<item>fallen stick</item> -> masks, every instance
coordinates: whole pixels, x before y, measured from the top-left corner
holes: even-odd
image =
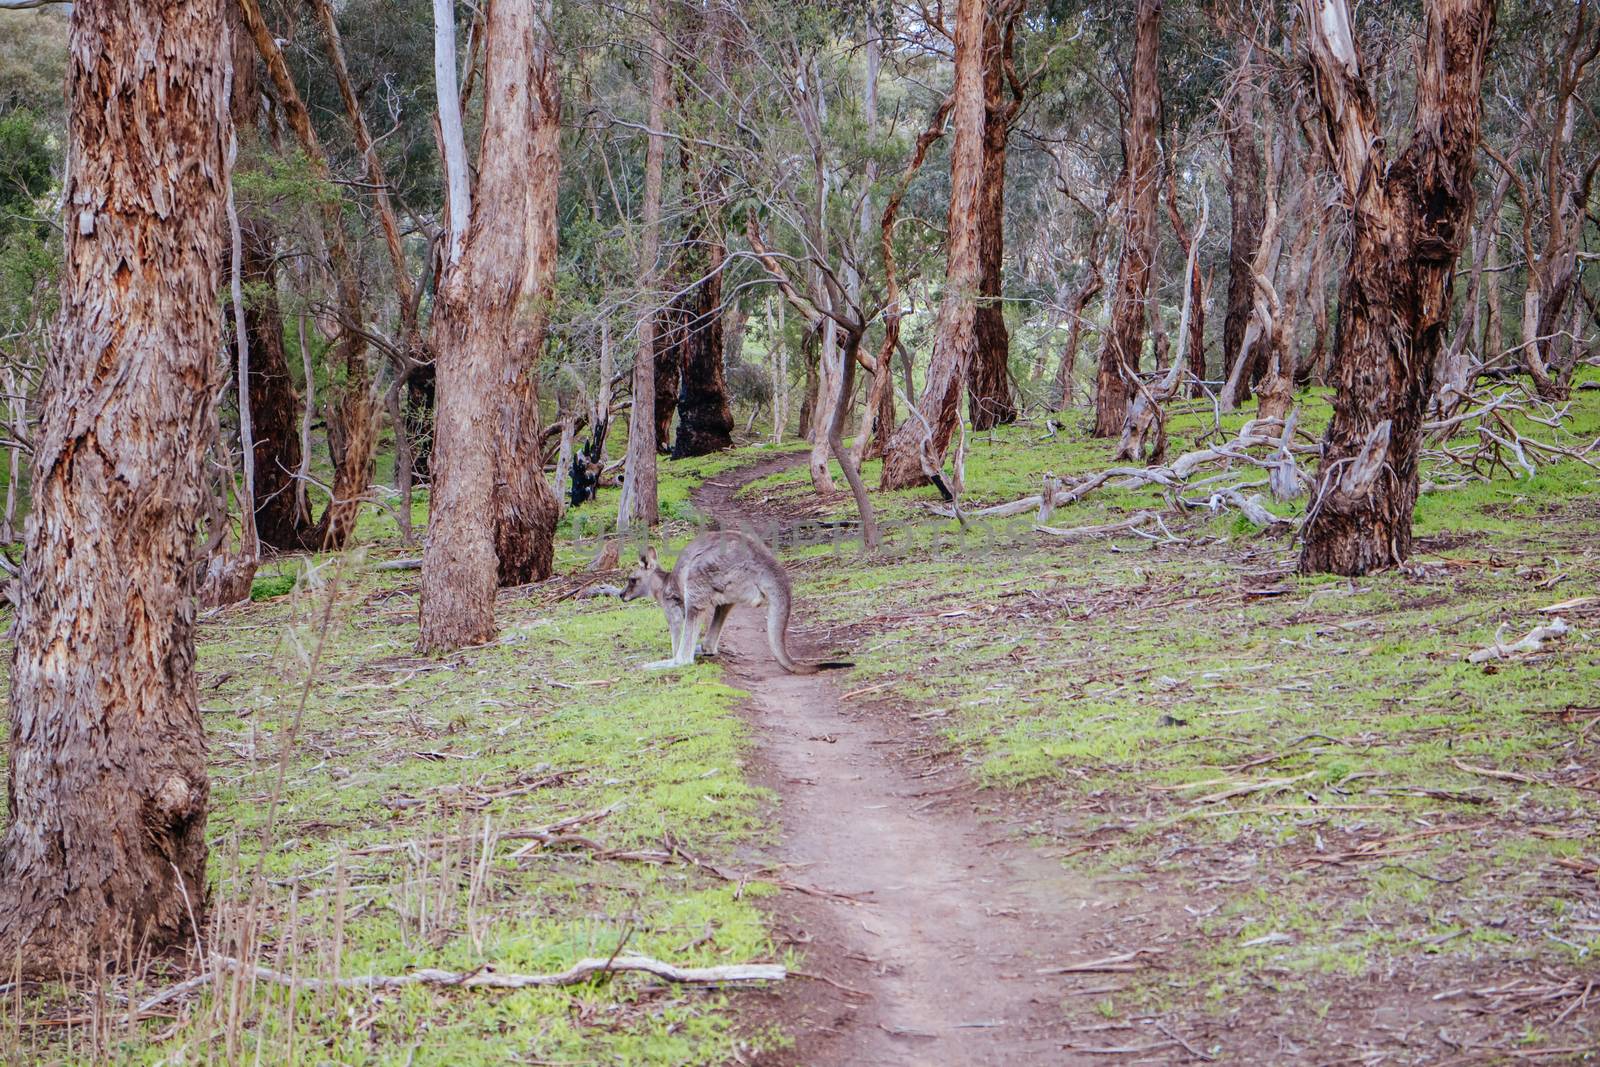
[[[1497,659],[1502,659],[1514,654],[1539,652],[1547,641],[1564,637],[1570,629],[1562,617],[1557,616],[1549,623],[1535,627],[1519,640],[1509,646],[1501,642],[1504,626],[1498,631],[1493,645],[1469,654],[1467,661],[1475,664]]]
[[[1289,777],[1268,779],[1252,782],[1240,782],[1227,789],[1196,798],[1192,798],[1191,802],[1197,804],[1211,804],[1238,797],[1252,795],[1267,791],[1276,791],[1306,779],[1318,772],[1314,769],[1301,774]]]
[[[1131,1055],[1157,1051],[1178,1046],[1179,1042],[1175,1040],[1166,1041],[1137,1046],[1115,1046],[1097,1047],[1074,1045],[1062,1045],[1065,1049],[1089,1055]]]
[[[1471,765],[1464,763],[1458,759],[1453,759],[1452,763],[1457,769],[1470,773],[1501,780],[1518,782],[1524,784],[1540,784],[1539,780],[1521,773]]]
[[[1149,949],[1139,949],[1132,952],[1124,953],[1081,963],[1037,969],[1035,973],[1042,975],[1057,975],[1079,973],[1104,973],[1127,972],[1141,969],[1144,965],[1138,962],[1139,956],[1159,954],[1159,950]]]
[[[569,843],[564,832],[578,826],[602,820],[614,812],[620,805],[615,804],[603,809],[561,820],[544,827],[496,831],[494,836],[496,844],[502,841],[531,840],[538,844]],[[467,834],[376,845],[353,850],[349,854],[355,856],[371,856],[478,841],[479,834]],[[512,856],[518,859],[520,851]]]
[[[1146,524],[1157,518],[1156,512],[1142,511],[1127,519],[1111,523],[1070,528],[1054,527],[1040,523],[1034,526],[1035,531],[1062,539],[1090,538],[1118,532],[1131,530]]]
[[[1538,609],[1542,613],[1548,613],[1566,610],[1573,610],[1600,603],[1600,596],[1587,595],[1574,598]]]
[[[212,955],[210,971],[149,997],[140,1007],[141,1012],[205,984],[222,971],[241,971],[255,980],[312,991],[332,989],[357,990],[393,989],[416,985],[469,988],[517,989],[576,985],[598,974],[633,972],[646,973],[676,984],[711,984],[784,980],[788,974],[782,964],[747,964],[704,967],[681,967],[645,956],[623,955],[611,959],[584,958],[565,971],[548,974],[499,973],[489,965],[467,973],[425,968],[400,975],[371,975],[334,979],[298,977],[258,965],[250,965],[232,957]]]

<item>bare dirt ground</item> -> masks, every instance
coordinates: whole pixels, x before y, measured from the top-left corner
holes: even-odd
[[[1066,873],[1055,860],[1006,839],[1005,830],[975,814],[965,785],[953,785],[915,758],[920,739],[903,721],[858,708],[847,700],[849,674],[789,675],[770,657],[759,612],[733,613],[724,641],[731,682],[752,694],[746,710],[757,734],[763,782],[779,794],[783,839],[775,857],[793,880],[840,896],[786,893],[772,909],[778,935],[805,953],[809,982],[790,983],[774,1011],[799,1044],[765,1063],[830,1064],[998,1064],[1075,1062],[1060,1005],[1062,982],[1049,968],[1093,958],[1104,945],[1098,935],[1115,897]],[[793,461],[788,459],[741,472],[703,490],[698,505],[729,526],[741,517],[731,502],[737,487]],[[802,638],[795,642],[797,655],[820,654]]]

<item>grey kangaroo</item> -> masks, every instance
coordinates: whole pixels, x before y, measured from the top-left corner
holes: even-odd
[[[717,655],[721,633],[731,610],[736,606],[767,607],[767,637],[774,657],[786,671],[800,675],[854,666],[847,662],[799,663],[791,658],[785,645],[792,604],[791,584],[782,565],[760,541],[741,532],[713,531],[695,538],[680,554],[672,571],[661,568],[653,548],[645,549],[620,595],[625,602],[652,595],[664,611],[672,637],[673,657],[644,665],[650,670],[691,665],[698,651],[711,656]],[[703,647],[697,647],[702,627],[706,628]]]

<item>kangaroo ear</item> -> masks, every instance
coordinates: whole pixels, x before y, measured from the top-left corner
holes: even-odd
[[[648,547],[641,555],[641,561],[648,567],[654,568],[657,564],[657,557],[654,547]]]

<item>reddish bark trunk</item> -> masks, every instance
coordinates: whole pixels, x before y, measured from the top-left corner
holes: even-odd
[[[690,260],[696,264],[700,281],[690,293],[689,316],[682,346],[678,428],[672,454],[676,458],[701,456],[732,447],[733,416],[727,390],[723,353],[722,290],[721,272],[725,251],[719,240],[699,228],[690,235]]]
[[[273,253],[266,225],[260,218],[241,217],[243,280],[247,288],[246,323],[250,354],[249,392],[254,429],[256,520],[260,542],[283,552],[311,547],[312,526],[295,479],[302,459],[299,430],[302,408],[285,351],[282,314],[277,298]]]
[[[561,512],[555,493],[545,479],[537,381],[554,284],[558,247],[557,205],[560,167],[560,95],[558,75],[542,21],[536,13],[527,46],[532,56],[531,115],[525,120],[531,127],[532,164],[516,180],[522,183],[525,197],[519,218],[526,230],[520,310],[514,319],[499,398],[498,434],[496,440],[495,537],[499,585],[511,586],[541,581],[553,572],[554,531]]]
[[[985,20],[985,59],[984,82],[985,114],[979,210],[979,255],[981,276],[975,322],[977,346],[969,374],[969,420],[976,431],[1014,422],[1017,414],[1009,372],[1009,336],[1004,318],[1003,289],[1005,167],[1010,124],[1021,99],[1014,93],[1007,99],[1007,66],[1011,61],[1013,11],[1020,12],[1020,6],[1007,3],[989,11]]]
[[[1257,140],[1251,94],[1247,86],[1240,84],[1236,96],[1237,103],[1227,116],[1226,135],[1229,157],[1227,184],[1231,213],[1231,228],[1229,250],[1229,279],[1221,364],[1223,376],[1227,377],[1240,353],[1254,304],[1255,284],[1252,266],[1258,247],[1265,214],[1262,185],[1263,163]],[[1237,401],[1247,400],[1264,364],[1259,347],[1252,351],[1251,365],[1240,378]]]
[[[1337,390],[1299,563],[1302,572],[1359,575],[1396,565],[1410,555],[1421,431],[1439,346],[1449,315],[1453,266],[1469,229],[1473,203],[1473,179],[1482,110],[1482,73],[1495,15],[1494,0],[1427,0],[1412,142],[1392,164],[1383,157],[1380,124],[1351,33],[1346,0],[1305,0],[1315,77],[1332,160],[1351,212],[1351,251],[1341,292],[1335,373]]]
[[[493,638],[496,584],[523,581],[542,564],[547,575],[557,504],[541,472],[534,378],[554,256],[555,113],[551,110],[542,35],[533,0],[496,0],[488,12],[485,66],[486,92],[497,104],[487,111],[481,140],[479,179],[461,259],[444,280],[432,323],[438,364],[433,493],[421,588],[419,646],[425,650],[451,649]]]
[[[682,380],[682,364],[695,294],[692,287],[688,292],[674,300],[655,315],[654,340],[654,411],[656,450],[659,454],[670,454],[672,443],[672,423],[677,410],[678,398]],[[681,273],[675,269],[671,274],[673,282],[681,281]]]
[[[924,391],[915,412],[893,433],[885,449],[880,488],[895,489],[925,484],[941,464],[957,422],[960,394],[976,349],[976,299],[981,281],[979,215],[981,196],[985,118],[983,83],[985,66],[983,51],[985,5],[983,0],[959,0],[956,13],[955,48],[956,83],[953,91],[954,141],[951,154],[951,200],[948,213],[947,273],[944,293],[935,329],[935,339]]]
[[[1157,68],[1162,0],[1139,0],[1135,30],[1135,50],[1129,99],[1130,115],[1124,141],[1127,177],[1124,236],[1109,330],[1102,348],[1097,379],[1095,437],[1120,436],[1141,360],[1145,334],[1146,304],[1155,252],[1158,166],[1156,135],[1160,103]]]
[[[205,900],[207,778],[205,738],[196,699],[194,653],[197,528],[204,500],[203,450],[210,437],[217,354],[225,186],[225,19],[220,0],[173,4],[142,0],[97,0],[74,5],[70,35],[67,214],[61,312],[44,376],[13,659],[8,796],[10,822],[0,849],[0,953],[34,975],[53,977],[190,939],[190,909]]]

